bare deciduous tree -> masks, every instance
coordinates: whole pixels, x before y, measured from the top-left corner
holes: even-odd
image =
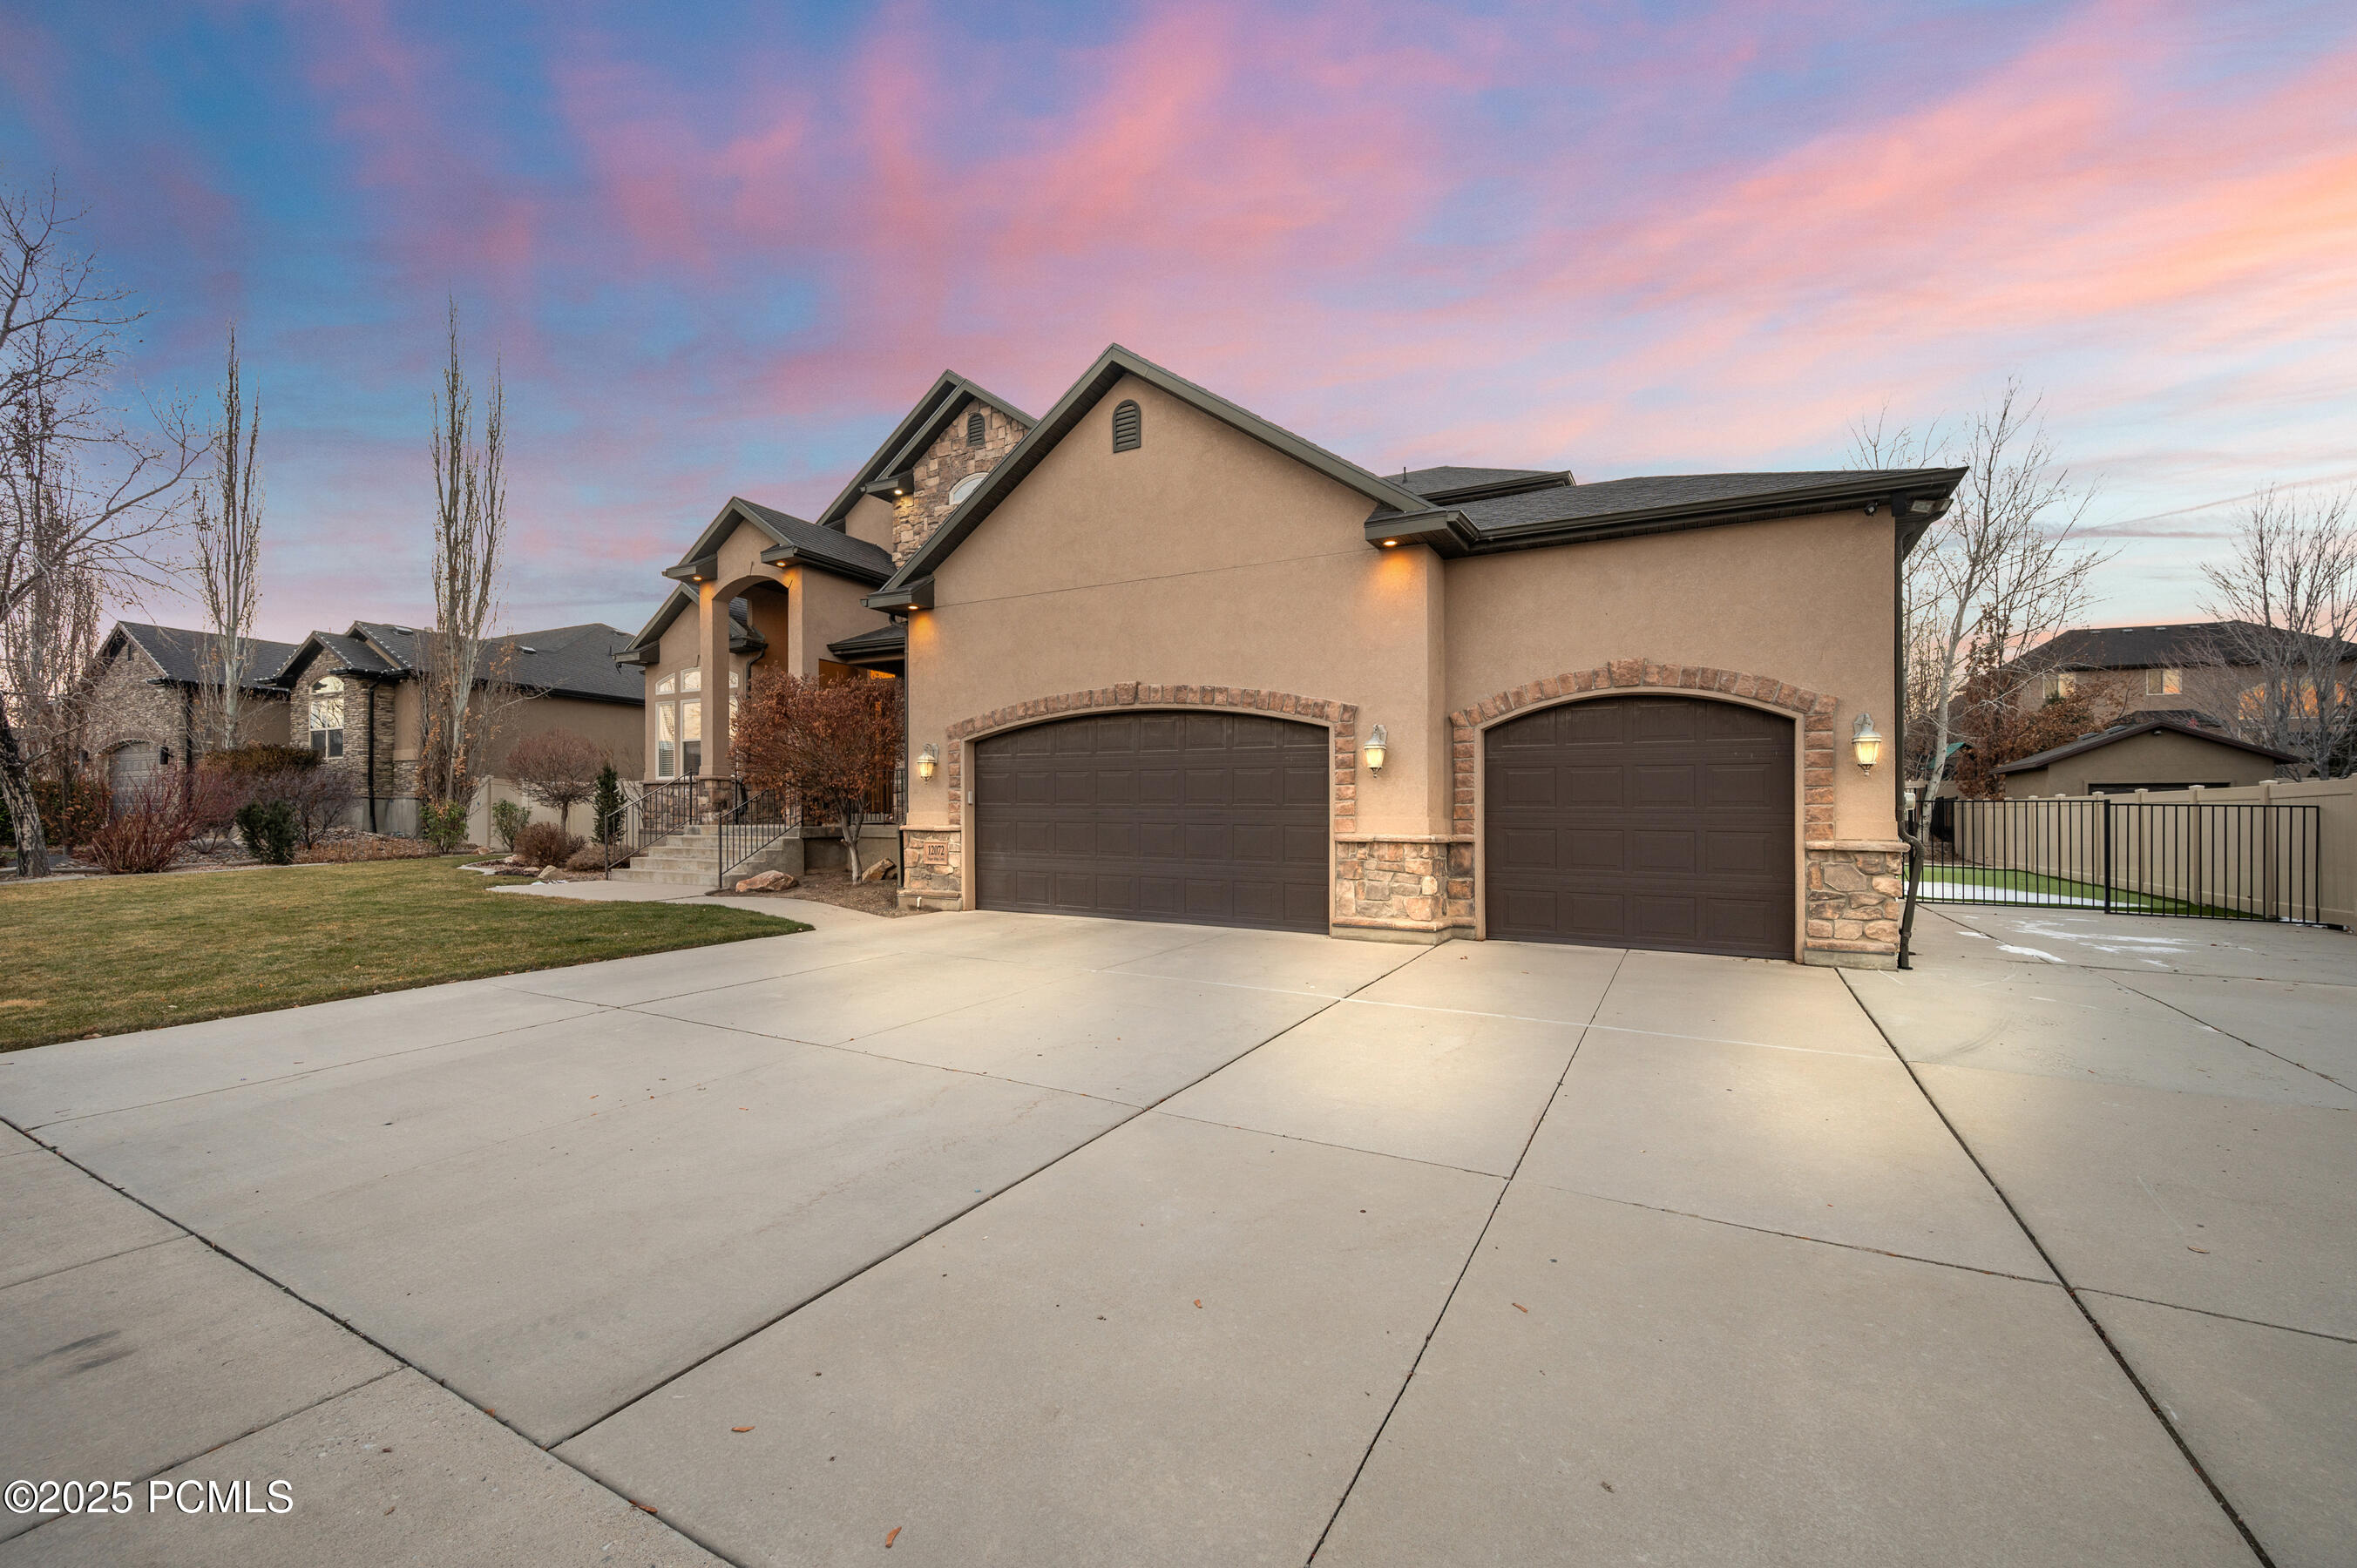
[[[422,679],[426,730],[419,780],[430,798],[445,803],[468,799],[489,735],[486,707],[476,696],[486,654],[485,639],[500,611],[499,584],[505,542],[503,387],[496,366],[479,446],[474,435],[473,395],[461,360],[457,313],[453,301],[448,316],[448,360],[434,399],[436,421],[430,442],[436,485],[434,572],[436,627],[424,640]]]
[[[1928,804],[1949,774],[1949,748],[1970,708],[2019,702],[2023,674],[2006,673],[2015,656],[2083,618],[2092,597],[2092,574],[2109,555],[2077,543],[2072,536],[2089,499],[2058,461],[2035,398],[2025,398],[2018,381],[2009,381],[1996,400],[1954,439],[1862,425],[1855,432],[1854,453],[1866,467],[1893,467],[1932,463],[1949,451],[1969,470],[1947,512],[1933,522],[1906,562],[1901,642],[1913,666],[1907,673],[1902,754]],[[1918,851],[1927,847],[1932,812],[1918,812],[1915,835]]]
[[[140,398],[145,418],[137,425],[113,394],[124,330],[139,317],[127,291],[106,284],[73,231],[81,213],[67,209],[54,182],[40,190],[0,190],[0,621],[17,650],[5,691],[0,691],[0,790],[15,827],[19,876],[47,872],[46,841],[31,785],[36,767],[59,767],[51,702],[81,681],[91,640],[80,628],[95,624],[100,587],[118,593],[161,583],[165,539],[181,524],[184,483],[210,449],[207,433],[192,421],[185,404]]]
[[[261,406],[257,396],[249,413],[244,403],[234,325],[229,330],[225,378],[221,389],[221,420],[213,435],[214,478],[196,489],[194,509],[196,571],[212,639],[202,671],[199,744],[207,750],[237,746],[244,688],[253,677],[252,643],[258,612],[258,582],[263,499],[257,459]]]
[[[745,699],[736,722],[733,753],[748,784],[800,805],[805,824],[833,819],[842,834],[853,879],[861,875],[856,840],[867,814],[867,800],[890,788],[901,747],[900,681],[800,677],[789,674],[768,680]]]
[[[2229,559],[2201,568],[2211,591],[2203,610],[2220,623],[2213,634],[2216,666],[2236,679],[2221,714],[2241,737],[2295,754],[2319,778],[2348,769],[2357,740],[2357,694],[2351,691],[2357,640],[2357,522],[2350,492],[2307,501],[2271,488],[2253,501],[2239,522]]]
[[[502,770],[528,798],[544,806],[559,811],[561,829],[569,835],[569,809],[589,799],[608,759],[605,750],[587,736],[560,727],[525,737],[511,748]]]

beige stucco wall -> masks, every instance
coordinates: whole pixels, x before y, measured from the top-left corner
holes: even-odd
[[[658,643],[658,660],[644,669],[647,707],[636,711],[640,727],[640,771],[637,776],[645,781],[654,781],[653,768],[656,757],[656,687],[661,681],[684,669],[700,665],[698,613],[692,608],[683,612],[663,633]],[[707,736],[716,710],[709,704],[709,693],[719,682],[705,682],[706,706],[705,712]],[[731,663],[741,679],[753,661],[744,654],[731,654]]]
[[[2092,784],[2251,786],[2275,778],[2277,765],[2270,758],[2193,736],[2165,732],[2130,737],[2038,768],[2004,775],[2005,794],[2010,799],[2085,794]]]
[[[961,719],[1035,698],[1126,682],[1247,687],[1359,705],[1361,725],[1386,725],[1394,752],[1379,783],[1361,785],[1359,831],[1430,833],[1446,784],[1447,745],[1434,734],[1440,713],[1428,638],[1440,605],[1438,560],[1424,550],[1373,551],[1359,532],[1371,505],[1364,497],[1133,378],[1113,389],[953,554],[936,575],[933,609],[910,618],[911,748],[947,744],[947,726]],[[911,823],[947,825],[947,770],[929,781],[912,779]],[[1110,415],[1125,397],[1140,403],[1143,446],[1123,455],[1111,452]]]
[[[879,497],[863,495],[845,515],[845,532],[851,537],[861,540],[888,553],[894,548],[896,511],[891,501]]]
[[[1865,775],[1849,757],[1847,740],[1857,712],[1868,712],[1886,738],[1899,732],[1893,667],[1895,530],[1889,515],[1856,511],[1462,559],[1447,564],[1447,707],[1462,710],[1529,681],[1631,659],[1704,666],[1765,677],[1835,698],[1835,838],[1891,841],[1899,833],[1889,767]]]
[[[493,777],[504,777],[506,757],[516,745],[533,736],[559,728],[586,736],[608,753],[621,779],[638,778],[642,771],[645,740],[644,711],[638,705],[553,695],[533,698],[507,709],[499,717],[490,771]]]

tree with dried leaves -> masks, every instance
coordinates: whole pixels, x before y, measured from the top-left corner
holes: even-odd
[[[804,824],[834,821],[842,834],[853,879],[861,875],[856,840],[867,816],[867,801],[888,791],[901,754],[901,682],[896,680],[782,675],[766,679],[743,699],[735,725],[733,757],[747,785],[800,806]]]
[[[257,617],[263,499],[258,457],[261,403],[256,396],[249,412],[245,404],[234,324],[228,333],[226,373],[220,391],[221,418],[212,435],[213,478],[197,485],[194,502],[195,572],[212,637],[200,674],[198,740],[204,751],[238,746],[245,689],[254,677],[253,641]]]
[[[67,208],[54,181],[45,190],[0,189],[0,629],[6,639],[5,689],[0,689],[0,792],[14,825],[18,876],[46,875],[48,848],[31,784],[38,769],[69,767],[74,759],[59,746],[73,726],[59,714],[86,673],[101,596],[162,584],[167,539],[182,524],[186,481],[210,450],[209,435],[182,404],[139,396],[140,418],[116,392],[125,330],[140,317],[126,290],[107,284],[74,231],[83,213]]]
[[[429,799],[448,804],[469,799],[490,736],[490,703],[479,699],[478,688],[486,674],[486,639],[500,610],[499,592],[506,541],[503,386],[496,361],[479,445],[475,435],[473,393],[462,363],[457,310],[451,302],[447,326],[448,359],[434,399],[435,423],[430,444],[436,487],[434,563],[435,627],[422,637],[421,686],[425,725],[419,782]]]
[[[608,759],[606,750],[586,736],[557,727],[521,739],[510,751],[502,771],[531,800],[560,812],[560,827],[569,835],[569,809],[589,799]]]
[[[2232,673],[2234,688],[2218,706],[2237,736],[2297,755],[2317,778],[2332,778],[2357,767],[2357,499],[2349,492],[2306,499],[2272,487],[2253,500],[2240,521],[2228,558],[2201,567],[2210,590],[2202,608],[2219,623],[2212,634],[2215,671]]]
[[[1950,746],[1967,724],[1987,730],[2003,725],[2005,705],[2018,705],[2027,672],[2015,657],[2083,618],[2091,601],[2093,573],[2109,556],[2073,537],[2090,498],[2058,460],[2035,397],[2025,397],[2018,381],[2009,380],[2000,394],[1958,435],[1943,438],[1935,425],[1920,437],[1908,428],[1890,433],[1883,422],[1856,427],[1852,450],[1863,467],[1895,467],[1928,465],[1948,456],[1968,470],[1948,510],[1932,524],[1906,561],[1900,643],[1910,666],[1903,678],[1902,759],[1928,805],[1951,774]],[[1919,811],[1914,828],[1918,875],[1933,814]],[[1910,881],[1907,918],[1910,926],[1916,889]]]

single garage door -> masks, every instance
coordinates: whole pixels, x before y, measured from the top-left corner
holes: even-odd
[[[986,738],[976,746],[975,857],[980,908],[1317,931],[1328,929],[1329,768],[1327,733],[1319,727],[1255,715],[1127,712],[1055,722]]]
[[[1793,737],[1792,721],[1753,708],[1697,699],[1644,696],[1581,701],[1541,711],[1489,730],[1485,748],[1485,861],[1487,932],[1491,937],[1783,958],[1794,952]]]

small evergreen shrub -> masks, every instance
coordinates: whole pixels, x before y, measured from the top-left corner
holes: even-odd
[[[517,835],[530,822],[529,809],[516,800],[501,800],[493,802],[490,808],[491,826],[501,848],[511,852],[514,848]]]
[[[466,801],[455,800],[440,803],[425,800],[419,803],[419,835],[438,854],[454,854],[466,843],[468,812]]]
[[[592,801],[593,828],[597,841],[601,844],[611,845],[618,840],[623,828],[626,805],[616,769],[609,762],[602,768],[598,775]]]
[[[270,865],[291,865],[299,832],[295,808],[284,800],[252,801],[238,809],[235,819],[238,833],[248,851],[255,859]]]

